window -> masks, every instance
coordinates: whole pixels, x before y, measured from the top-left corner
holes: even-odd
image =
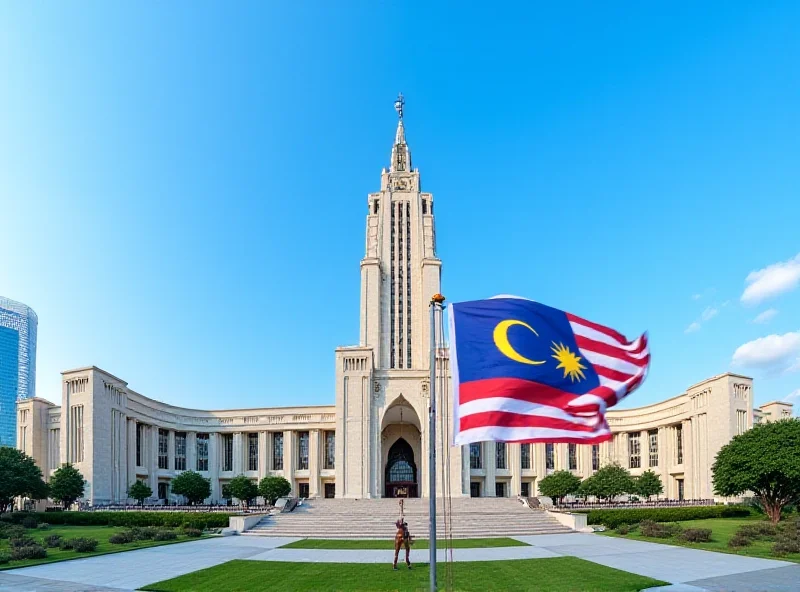
[[[507,469],[506,454],[506,444],[502,442],[496,442],[496,469]]]
[[[306,483],[298,483],[298,487],[299,497],[302,498],[308,498],[309,496],[309,485],[306,481]]]
[[[473,443],[469,445],[470,461],[470,469],[482,469],[482,443]]]
[[[157,487],[158,497],[161,500],[167,500],[168,494],[168,483],[164,482],[159,482]]]
[[[682,501],[684,498],[685,493],[684,492],[684,480],[682,479],[677,479],[678,493],[678,499]]]
[[[136,466],[144,466],[145,448],[144,450],[145,432],[146,426],[143,424],[136,424]]]
[[[545,446],[546,468],[546,472],[552,472],[555,468],[555,457],[554,444],[550,443],[546,443]]]
[[[248,433],[248,471],[258,471],[258,461],[259,463],[258,454],[258,433]]]
[[[577,445],[573,443],[568,443],[568,466],[569,470],[577,470]]]
[[[747,412],[744,410],[737,410],[737,434],[743,434],[747,429]]]
[[[84,426],[83,415],[84,405],[73,405],[70,409],[70,431],[72,446],[67,448],[70,453],[69,458],[70,462],[75,463],[83,462],[84,458]]]
[[[481,491],[480,482],[478,482],[472,481],[474,482],[470,482],[470,497],[476,498],[481,497]]]
[[[628,433],[629,468],[641,468],[640,433]]]
[[[233,471],[233,434],[222,434],[222,448],[223,456],[222,471]]]
[[[682,425],[678,424],[675,429],[676,429],[676,464],[683,464],[683,446],[682,429]]]
[[[324,486],[324,497],[329,499],[334,498],[335,498],[335,483],[325,483]]]
[[[503,482],[496,482],[495,485],[495,493],[496,497],[506,497],[506,484]]]
[[[272,470],[283,470],[283,434],[278,432],[272,434],[273,442],[273,457]]]
[[[186,432],[175,432],[175,470],[186,470]]]
[[[305,431],[298,433],[298,461],[297,470],[308,470],[309,466],[309,432]]]
[[[651,430],[648,432],[649,446],[649,467],[658,467],[658,430]]]
[[[596,471],[599,470],[599,445],[594,444],[596,445],[592,445],[592,471]]]
[[[530,483],[528,482],[522,482],[521,485],[521,497],[526,497],[524,498],[530,497]]]
[[[325,444],[324,469],[335,469],[335,432],[331,431],[325,431]]]
[[[521,463],[521,469],[526,470],[531,469],[531,443],[524,443],[520,445]]]
[[[168,469],[168,447],[169,435],[167,430],[159,429],[158,432],[158,469]]]
[[[197,434],[196,439],[196,456],[197,460],[196,469],[198,471],[208,471],[209,459],[209,434]]]

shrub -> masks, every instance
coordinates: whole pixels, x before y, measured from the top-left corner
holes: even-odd
[[[741,526],[737,529],[736,534],[753,540],[761,539],[764,540],[773,540],[778,530],[776,526],[770,522],[763,521],[765,522],[755,522],[751,524],[746,524]]]
[[[131,528],[129,531],[134,540],[153,540],[157,533],[158,529],[152,526],[143,527],[142,528],[136,527]]]
[[[677,535],[678,540],[689,542],[710,542],[712,531],[711,529],[693,528],[687,528]]]
[[[202,534],[202,530],[194,528],[184,528],[183,531],[184,534],[189,537],[200,537]]]
[[[11,555],[8,551],[0,550],[0,565],[8,563],[11,559]]]
[[[41,530],[48,530],[50,529],[50,525],[47,523],[41,523],[38,525],[38,529]]]
[[[72,548],[77,552],[92,552],[96,550],[98,543],[96,539],[81,537],[76,538],[72,539]]]
[[[3,524],[0,528],[0,539],[6,539],[19,538],[25,536],[25,530],[22,526],[16,525],[7,524]]]
[[[143,527],[147,526],[178,527],[182,526],[202,529],[221,528],[228,527],[229,519],[235,513],[187,512],[157,512],[153,511],[119,512],[110,511],[82,512],[49,511],[38,513],[14,513],[14,522],[19,523],[25,515],[33,515],[38,519],[47,522],[52,525],[95,526]]]
[[[790,553],[800,553],[800,540],[786,537],[782,537],[777,540],[772,549],[772,553],[776,555],[784,555]]]
[[[59,548],[62,550],[72,550],[73,548],[73,543],[74,539],[62,539],[59,544]]]
[[[631,530],[631,526],[627,524],[623,524],[614,529],[617,534],[625,535],[629,534]]]
[[[9,544],[12,549],[16,548],[20,548],[25,546],[29,546],[39,544],[36,540],[28,536],[20,536],[22,537],[13,538],[9,540]]]
[[[173,540],[177,539],[177,533],[171,530],[160,530],[154,534],[153,540],[158,541],[164,541]]]
[[[46,547],[51,548],[55,548],[60,546],[61,539],[62,539],[61,535],[55,534],[44,537],[43,542]]]
[[[644,508],[597,510],[590,510],[587,517],[589,524],[601,524],[612,529],[622,524],[635,524],[645,520],[656,522],[670,522],[714,518],[745,517],[750,515],[750,510],[743,506],[719,506],[702,506],[667,508]]]
[[[643,520],[639,525],[640,532],[643,536],[657,538],[668,538],[680,534],[682,530],[679,524],[667,524],[655,522],[651,520]]]
[[[116,533],[110,536],[108,540],[110,544],[127,544],[132,542],[135,540],[131,531],[124,531],[122,532]]]
[[[47,552],[44,547],[38,544],[29,545],[21,547],[13,548],[11,554],[11,559],[17,560],[41,559],[47,557]]]
[[[38,519],[34,516],[29,515],[24,517],[21,522],[22,526],[27,529],[33,529],[37,528],[38,524]]]
[[[742,535],[737,532],[728,542],[728,546],[732,548],[738,548],[752,545],[752,539]]]
[[[10,513],[0,513],[0,523],[12,523],[13,521],[13,515]]]

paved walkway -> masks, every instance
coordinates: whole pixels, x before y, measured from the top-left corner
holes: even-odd
[[[671,586],[660,588],[665,592],[797,592],[800,579],[800,565],[780,561],[754,558],[588,534],[575,533],[518,537],[532,546],[452,550],[454,561],[485,561],[573,556],[607,566],[669,582]],[[253,536],[236,536],[197,541],[0,572],[0,591],[29,592],[33,591],[58,592],[129,590],[237,559],[264,561],[385,563],[391,562],[392,552],[377,550],[316,550],[275,548],[297,539]],[[428,550],[412,550],[412,563],[427,563],[429,555]],[[438,560],[445,561],[445,551],[439,551]]]

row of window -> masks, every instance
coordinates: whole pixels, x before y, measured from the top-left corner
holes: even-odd
[[[483,469],[483,448],[481,443],[472,443],[470,447],[470,469]],[[495,446],[495,468],[500,469],[508,469],[507,456],[507,444],[498,442]],[[530,443],[522,443],[520,447],[521,470],[533,469]],[[548,442],[545,446],[545,470],[555,470],[555,451],[554,444]],[[568,470],[578,470],[577,449],[577,444],[568,444]],[[599,445],[591,445],[592,471],[599,470]]]
[[[642,468],[642,453],[639,432],[628,433],[628,446],[629,468]],[[648,452],[648,466],[652,468],[659,466],[659,455],[658,430],[650,430],[647,432]],[[675,458],[676,464],[683,464],[683,448],[682,425],[679,424],[675,426]]]
[[[196,471],[209,471],[209,433],[197,433],[196,438]],[[175,432],[174,470],[187,470],[187,457],[186,432]],[[274,431],[271,435],[272,441],[272,463],[271,470],[284,470],[284,448],[283,443],[284,433]],[[296,470],[309,470],[309,431],[298,432],[297,461]],[[169,469],[169,430],[158,429],[158,469]],[[247,433],[247,471],[257,471],[259,462],[258,433]],[[335,432],[326,430],[324,437],[323,469],[335,469]],[[137,424],[136,439],[136,466],[143,466],[147,457],[147,447],[146,430],[148,426],[144,424]],[[233,434],[221,434],[222,471],[233,471]]]

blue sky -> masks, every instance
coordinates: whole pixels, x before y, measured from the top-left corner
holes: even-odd
[[[380,169],[388,164],[396,119],[391,105],[399,89],[406,95],[406,133],[426,191],[435,193],[439,255],[444,260],[443,290],[452,302],[513,292],[617,328],[631,337],[649,329],[654,362],[647,383],[624,404],[632,407],[674,396],[701,379],[730,370],[755,376],[756,403],[800,395],[800,323],[800,167],[800,38],[796,34],[800,5],[795,2],[641,5],[519,3],[501,8],[430,3],[259,3],[231,5],[175,2],[163,5],[4,3],[0,8],[0,254],[0,294],[27,303],[39,313],[38,395],[56,401],[60,395],[60,370],[95,364],[128,381],[131,389],[174,404],[210,408],[333,403],[334,347],[358,339],[359,260],[363,254],[367,192],[378,190]]]

